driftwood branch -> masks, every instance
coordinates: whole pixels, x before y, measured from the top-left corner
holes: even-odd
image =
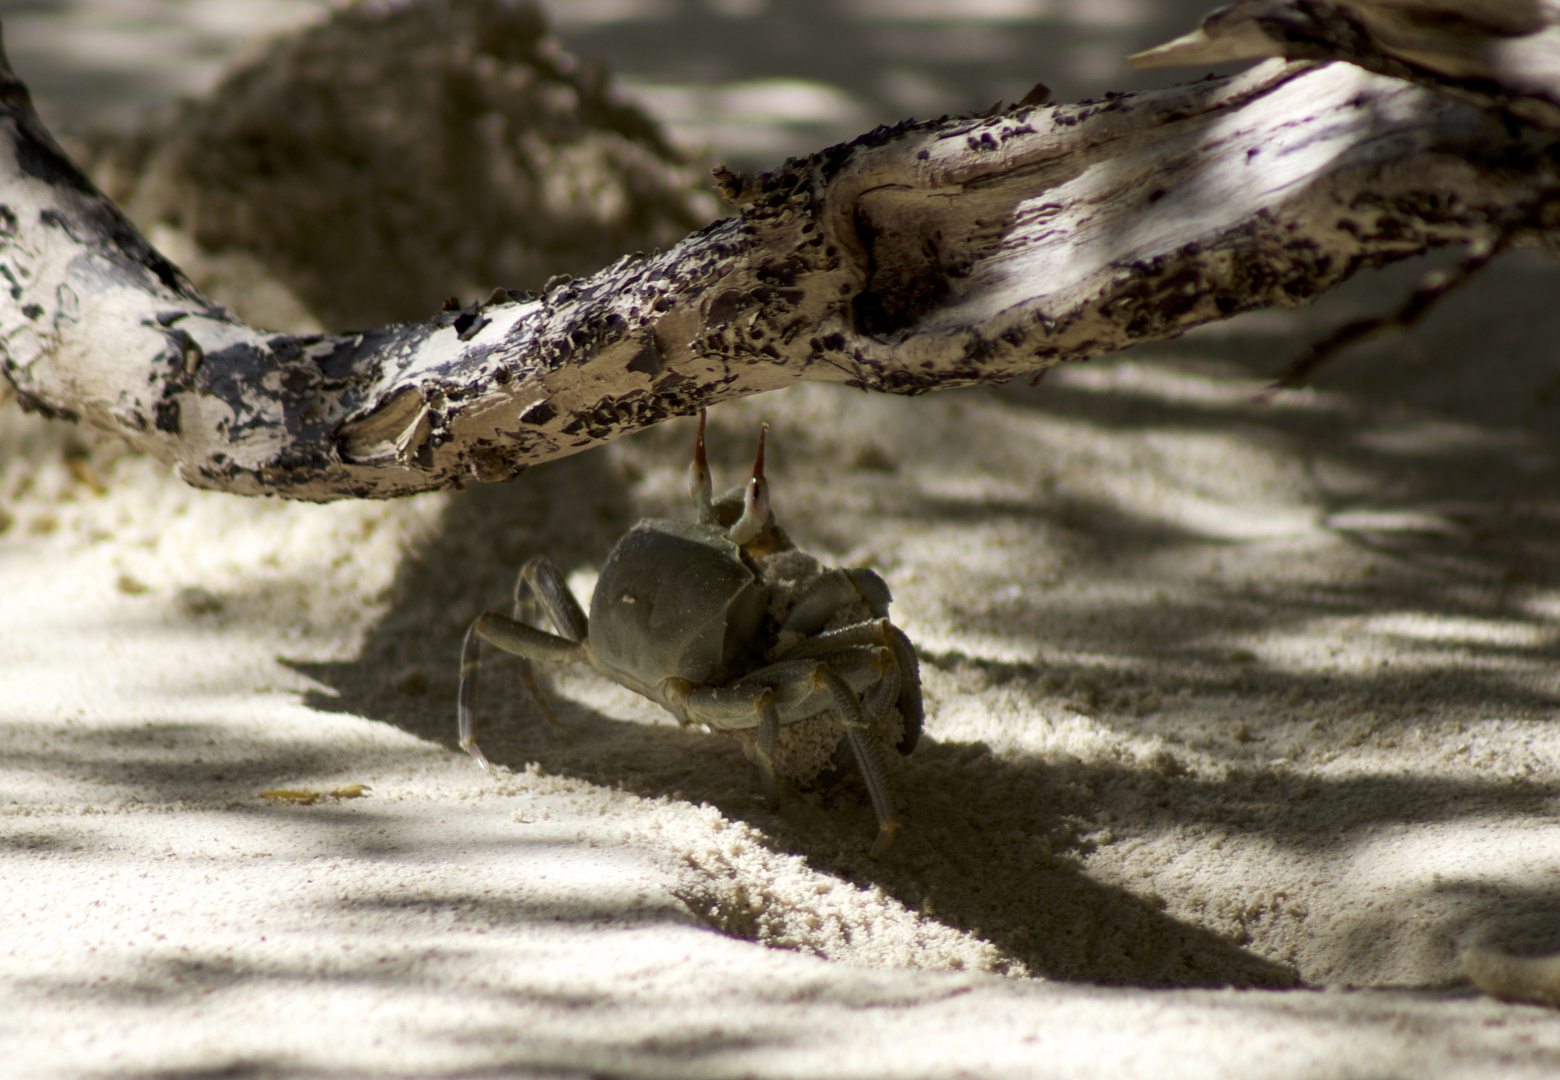
[[[1304,387],[1316,370],[1348,348],[1361,343],[1410,329],[1445,298],[1465,284],[1491,261],[1496,252],[1494,244],[1474,243],[1470,254],[1449,271],[1437,270],[1427,275],[1398,309],[1390,315],[1369,317],[1345,324],[1311,345],[1306,352],[1292,361],[1271,388],[1269,392]]]
[[[1274,60],[1240,76],[1073,105],[1022,105],[990,115],[886,127],[758,178],[718,175],[724,194],[742,209],[661,253],[629,256],[587,278],[553,282],[540,298],[499,292],[486,303],[368,332],[299,337],[256,331],[200,296],[63,154],[37,120],[22,84],[5,68],[0,136],[0,274],[12,300],[0,306],[0,369],[28,406],[122,435],[201,487],[318,500],[402,495],[472,480],[493,481],[700,407],[814,378],[900,394],[1007,379],[1179,333],[1254,308],[1303,304],[1356,272],[1448,244],[1508,245],[1543,241],[1553,219],[1554,137],[1509,109],[1485,71],[1471,76],[1485,92],[1444,92],[1424,65],[1399,78],[1348,64]]]

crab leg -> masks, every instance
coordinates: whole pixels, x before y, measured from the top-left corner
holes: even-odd
[[[896,662],[897,688],[891,702],[897,705],[904,720],[904,734],[898,745],[899,753],[909,755],[914,749],[924,726],[924,710],[918,662],[914,647],[904,633],[885,618],[845,627],[806,639],[784,656],[785,660],[818,657],[828,658],[840,654],[846,646],[869,645],[884,645],[892,650]]]
[[[899,824],[885,767],[878,746],[855,694],[844,680],[826,664],[820,663],[812,674],[814,683],[828,690],[845,729],[845,737],[854,755],[865,782],[879,825],[879,834],[871,849],[873,856],[880,855],[891,843]]]
[[[695,687],[684,679],[672,678],[663,683],[663,692],[685,721],[701,723],[720,730],[738,730],[756,727],[756,754],[766,806],[773,812],[779,805],[778,783],[774,769],[774,757],[778,745],[780,718],[774,689],[766,685],[741,684],[725,687]]]
[[[918,659],[913,645],[905,633],[892,623],[888,623],[889,643],[896,656],[901,686],[897,702],[904,724],[904,733],[897,747],[901,755],[908,755],[912,753],[924,728],[925,717]]]
[[[565,637],[576,642],[584,642],[588,635],[588,620],[558,568],[546,556],[535,556],[525,564],[516,579],[513,602],[513,621],[534,626],[537,618],[536,608],[539,601],[552,625]],[[516,663],[520,680],[537,703],[550,725],[562,726],[537,681],[531,661],[526,654],[516,654]],[[480,649],[468,645],[463,656],[463,678],[466,664],[480,666]],[[471,691],[473,699],[476,692],[474,682]]]
[[[889,845],[899,824],[878,740],[854,690],[848,681],[825,659],[784,660],[747,675],[729,690],[756,685],[773,688],[778,716],[792,722],[833,709],[841,720],[845,737],[866,784],[880,830],[871,852],[878,855]],[[878,666],[894,667],[897,661],[891,649],[856,646],[840,650],[836,661],[859,661],[870,668]],[[750,727],[763,720],[749,720],[746,724],[728,723],[715,726]],[[852,675],[865,674],[855,662],[849,669]],[[694,696],[713,692],[697,690]]]
[[[756,742],[756,754],[766,806],[772,813],[779,809],[779,789],[774,767],[774,757],[777,749],[780,730],[779,713],[772,694],[764,698]]]
[[[882,626],[872,623],[843,628],[827,636],[808,640],[803,646],[787,656],[787,660],[813,659],[825,662],[854,689],[866,694],[867,716],[874,722],[881,722],[900,697],[902,681],[898,656],[889,644],[891,640],[883,627],[887,625],[885,619]]]
[[[481,653],[481,638],[477,635],[475,622],[468,630],[463,641],[458,694],[458,723],[459,745],[470,754],[483,769],[490,773],[495,770],[475,742],[474,719],[478,701],[479,674],[482,662]]]
[[[673,677],[662,682],[661,691],[685,722],[704,724],[720,730],[741,730],[759,726],[766,703],[773,703],[775,693],[767,684],[749,682],[726,686],[700,687],[684,679]]]
[[[533,595],[538,599],[551,622],[560,635],[576,642],[584,642],[588,635],[588,618],[568,585],[565,577],[555,564],[545,556],[535,556],[525,564],[516,583],[516,620],[524,621],[520,612],[522,586],[528,587]]]
[[[493,768],[475,742],[475,721],[482,656],[482,642],[486,641],[526,660],[535,659],[569,661],[585,659],[586,647],[583,643],[562,638],[521,622],[490,612],[483,612],[470,626],[463,642],[460,682],[458,692],[458,728],[460,744],[483,768],[491,772]],[[522,671],[522,679],[541,705],[549,721],[554,724],[560,723],[537,686],[527,664]]]
[[[891,649],[885,647],[877,650],[872,659],[877,678],[870,688],[866,698],[867,714],[880,730],[900,694],[902,680],[895,655]]]

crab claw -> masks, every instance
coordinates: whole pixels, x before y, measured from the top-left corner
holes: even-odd
[[[770,522],[770,511],[768,485],[764,473],[765,438],[769,427],[768,423],[764,423],[761,428],[753,473],[744,493],[744,507],[742,517],[728,530],[727,537],[739,545],[749,544],[760,535]]]
[[[705,442],[706,420],[706,410],[700,408],[694,458],[689,467],[687,481],[689,494],[693,501],[701,524],[713,521],[714,515],[712,500],[712,478],[707,462]]]

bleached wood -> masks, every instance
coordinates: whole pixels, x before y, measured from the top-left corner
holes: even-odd
[[[1469,101],[1346,65],[1272,62],[1238,77],[1089,102],[884,128],[757,178],[720,177],[740,211],[659,254],[630,256],[585,279],[555,283],[542,298],[494,302],[364,333],[300,338],[254,330],[202,298],[70,164],[35,118],[21,84],[6,70],[0,132],[0,272],[11,280],[11,301],[0,306],[0,368],[28,405],[122,435],[201,487],[317,500],[404,495],[472,479],[492,481],[700,407],[814,378],[901,394],[1034,375],[1048,366],[1165,338],[1248,309],[1304,303],[1357,270],[1439,246],[1541,230],[1537,212],[1551,183],[1541,140]]]

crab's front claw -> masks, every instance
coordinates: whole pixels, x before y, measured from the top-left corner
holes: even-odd
[[[863,601],[876,618],[886,618],[892,598],[887,585],[880,576],[869,568],[832,569],[819,577],[797,601],[782,625],[782,632],[810,635],[818,633],[841,607]]]

